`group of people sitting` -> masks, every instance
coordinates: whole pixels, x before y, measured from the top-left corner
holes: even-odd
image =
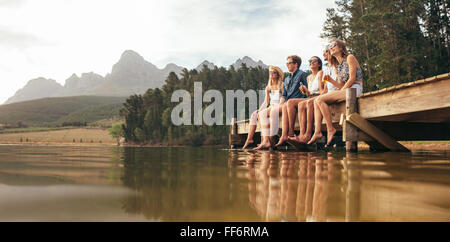
[[[315,55],[309,61],[309,65],[312,72],[309,76],[299,68],[302,62],[301,58],[295,55],[288,56],[286,65],[289,73],[285,78],[281,68],[274,66],[269,66],[269,78],[266,90],[265,99],[260,108],[251,115],[249,133],[243,149],[254,143],[253,137],[259,120],[261,127],[261,142],[255,149],[265,149],[275,146],[279,146],[288,141],[311,144],[315,142],[322,137],[321,124],[325,120],[327,131],[327,147],[331,142],[337,130],[333,126],[329,104],[346,98],[346,88],[355,88],[357,97],[363,91],[363,74],[357,59],[349,53],[344,42],[340,40],[333,40],[326,48],[323,53],[323,57],[328,63],[327,69],[323,70],[322,60]],[[282,114],[282,132],[277,144],[274,144],[274,136],[278,134],[279,114]],[[299,120],[300,132],[298,136],[294,133],[294,126],[297,115]]]

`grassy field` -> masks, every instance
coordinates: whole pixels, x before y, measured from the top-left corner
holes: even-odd
[[[13,133],[20,133],[39,132],[44,132],[48,131],[61,130],[72,129],[75,127],[68,126],[66,127],[36,127],[24,128],[20,128],[6,129],[0,130],[0,134]]]
[[[96,144],[113,145],[117,144],[117,141],[110,136],[107,129],[98,129],[77,128],[57,130],[35,132],[17,133],[4,133],[0,134],[0,144],[25,144],[29,143],[50,144],[61,144],[84,145]]]
[[[111,118],[119,115],[119,111],[123,102],[127,99],[124,97],[111,97],[89,96],[77,96],[73,97],[65,97],[45,98],[3,105],[0,105],[0,124],[16,125],[19,121],[29,126],[40,127],[57,126],[64,122],[91,122],[103,119]]]

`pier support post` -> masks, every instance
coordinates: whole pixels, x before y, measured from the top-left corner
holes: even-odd
[[[346,151],[349,152],[356,152],[358,151],[357,142],[358,132],[357,128],[352,124],[348,122],[344,121],[346,122],[343,128],[343,138],[346,143]],[[357,111],[357,104],[356,89],[354,88],[347,88],[346,93],[346,115],[347,117],[351,115],[352,113],[356,113]]]
[[[237,124],[237,120],[236,118],[232,118],[231,123],[230,137],[229,139],[230,147],[231,149],[235,148],[235,146],[233,140],[233,136],[237,134],[238,133],[237,131],[238,127]]]

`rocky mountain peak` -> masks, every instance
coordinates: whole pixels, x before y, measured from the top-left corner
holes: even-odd
[[[241,59],[240,57],[233,65],[236,70],[240,69],[243,63],[244,64],[248,67],[251,68],[249,67],[255,68],[259,66],[260,67],[264,68],[268,68],[267,64],[266,66],[260,59],[258,62],[256,62],[251,58],[247,56],[245,56]]]
[[[201,71],[203,70],[203,66],[205,65],[208,67],[206,68],[212,69],[216,68],[215,67],[214,63],[210,62],[206,60],[205,60],[200,64],[195,68],[195,69],[200,72]]]

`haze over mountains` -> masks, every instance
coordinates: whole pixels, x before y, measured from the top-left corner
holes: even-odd
[[[92,72],[88,73],[83,73],[80,77],[74,74],[67,79],[64,86],[54,80],[41,77],[30,80],[23,88],[18,90],[15,95],[9,98],[4,104],[8,104],[18,102],[48,97],[61,97],[87,95],[96,96],[115,96],[124,97],[135,94],[142,94],[149,88],[159,88],[163,86],[167,77],[170,72],[175,72],[179,77],[183,67],[171,63],[166,65],[163,69],[159,69],[158,67],[147,61],[137,53],[131,50],[127,50],[122,54],[120,59],[112,68],[111,72],[104,77],[98,74]],[[236,70],[240,68],[243,63],[250,67],[256,67],[269,68],[261,61],[257,62],[247,56],[239,59],[232,65]],[[211,69],[215,68],[214,64],[205,60],[194,69],[201,71],[204,65]]]

